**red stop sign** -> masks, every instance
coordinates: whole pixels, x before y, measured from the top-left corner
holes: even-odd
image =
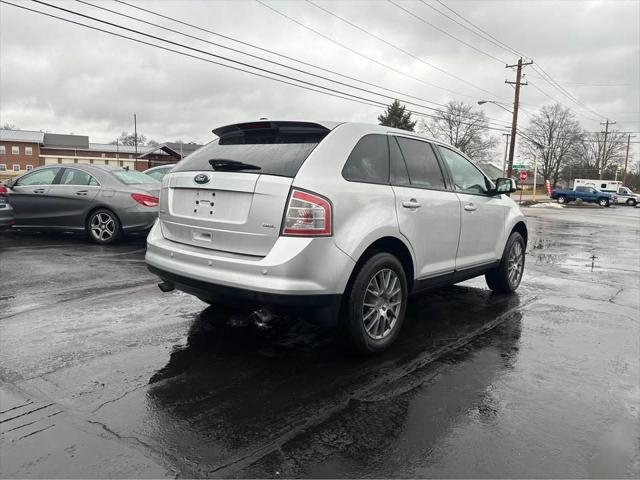
[[[525,170],[519,172],[519,179],[521,183],[524,183],[527,179],[528,175],[527,171],[523,171]]]

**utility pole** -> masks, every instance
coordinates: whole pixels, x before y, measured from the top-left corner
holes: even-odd
[[[609,125],[615,125],[617,122],[611,122],[607,119],[605,123],[600,123],[601,125],[605,125],[604,139],[600,170],[599,179],[602,180],[604,176],[605,165],[606,153],[606,146],[608,134],[608,129]]]
[[[627,186],[628,172],[627,174],[628,162],[629,155],[630,141],[633,135],[629,134],[628,133],[628,138],[626,152],[624,167],[623,181],[623,185]]]
[[[502,168],[502,174],[505,175],[507,163],[507,158],[509,143],[509,139],[511,135],[512,134],[506,133],[504,133],[503,136],[506,136],[505,150]]]
[[[133,114],[134,120],[134,138],[135,154],[134,169],[137,170],[138,153],[137,146],[137,140],[138,142],[137,133],[137,118],[136,113]]]
[[[527,83],[522,81],[522,67],[533,64],[532,61],[524,63],[521,57],[516,65],[506,65],[506,68],[510,68],[517,67],[516,76],[516,82],[505,80],[505,83],[515,85],[514,106],[513,111],[511,133],[511,140],[509,148],[509,155],[507,173],[507,177],[511,178],[513,171],[513,163],[515,148],[515,144],[517,128],[517,122],[519,105],[520,85],[527,85]]]

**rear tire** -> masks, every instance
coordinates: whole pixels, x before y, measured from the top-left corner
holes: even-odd
[[[113,243],[120,239],[122,235],[121,223],[116,215],[110,209],[98,209],[91,213],[87,219],[86,226],[86,232],[93,242],[104,245]]]
[[[510,236],[506,244],[499,266],[485,274],[486,283],[491,290],[498,293],[512,293],[517,289],[521,281],[524,269],[525,261],[525,243],[521,234],[517,232],[513,232]]]
[[[567,197],[563,195],[559,195],[561,196],[558,196],[557,201],[558,204],[564,204],[568,203],[567,198]]]
[[[360,267],[350,288],[346,293],[339,325],[340,339],[352,350],[366,354],[374,354],[386,350],[396,339],[404,321],[406,309],[408,290],[405,272],[399,260],[389,253],[377,253],[372,256]]]
[[[600,198],[598,201],[598,204],[603,207],[608,207],[610,206],[610,202],[609,199],[604,198]]]

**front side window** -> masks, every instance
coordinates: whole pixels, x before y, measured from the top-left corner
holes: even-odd
[[[25,147],[25,155],[33,155],[33,151],[32,147]]]
[[[488,194],[490,185],[484,174],[467,159],[454,151],[444,147],[438,147],[451,173],[456,191],[475,194]]]
[[[26,175],[17,180],[16,185],[17,186],[48,185],[52,185],[53,181],[60,169],[61,168],[48,168],[44,169],[40,169]]]
[[[389,175],[389,149],[386,135],[372,134],[361,138],[356,145],[349,156],[342,171],[342,175],[346,180],[350,181],[372,183],[388,183]]]
[[[62,185],[94,186],[98,186],[98,182],[89,174],[83,171],[75,169],[66,168],[61,178],[59,183]]]
[[[19,154],[19,146],[12,146],[12,154],[17,155]]]
[[[445,184],[443,175],[432,147],[428,142],[401,137],[396,137],[408,171],[409,180],[412,186],[434,189],[445,189]]]

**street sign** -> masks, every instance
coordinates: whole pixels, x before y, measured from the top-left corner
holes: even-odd
[[[527,180],[528,174],[526,170],[522,170],[524,171],[520,171],[519,175],[519,179],[521,183],[523,183]]]
[[[527,167],[524,165],[514,164],[513,166],[512,164],[512,169],[515,170],[527,170]]]

